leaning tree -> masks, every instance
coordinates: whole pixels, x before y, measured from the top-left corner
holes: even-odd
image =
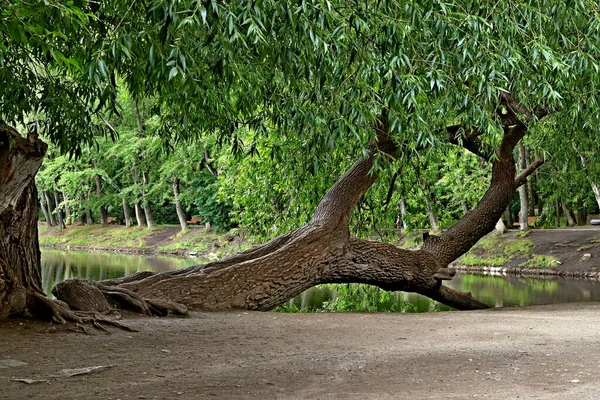
[[[513,150],[524,136],[548,134],[540,125],[551,122],[553,138],[561,138],[563,127],[575,128],[597,123],[599,21],[597,4],[581,1],[563,3],[531,1],[492,4],[385,1],[378,2],[302,1],[295,5],[277,0],[228,3],[166,0],[86,2],[82,0],[66,7],[54,1],[39,9],[19,0],[0,5],[0,29],[9,36],[0,52],[0,80],[5,84],[2,92],[0,166],[0,223],[5,234],[0,239],[0,316],[34,310],[60,321],[79,318],[72,310],[104,311],[116,305],[150,314],[185,313],[187,309],[270,309],[315,284],[358,281],[390,290],[411,290],[461,309],[486,307],[483,303],[440,284],[453,275],[447,266],[493,229],[515,191],[542,162],[539,158],[517,175]],[[97,282],[70,280],[60,284],[52,291],[60,301],[47,300],[39,288],[39,254],[37,237],[35,189],[32,182],[46,148],[36,134],[41,133],[67,151],[77,152],[83,143],[93,142],[94,129],[112,132],[106,112],[118,113],[114,102],[117,83],[124,85],[134,98],[159,98],[160,132],[165,141],[182,142],[216,132],[234,151],[240,148],[240,130],[268,137],[285,152],[286,138],[299,138],[303,154],[351,148],[357,161],[326,191],[308,223],[253,249],[213,263],[166,273],[143,272],[117,280]],[[405,154],[422,151],[443,142],[462,147],[493,166],[488,189],[475,208],[442,234],[427,236],[420,250],[410,251],[350,236],[349,223],[353,210],[382,172]],[[25,140],[9,125],[31,132]]]

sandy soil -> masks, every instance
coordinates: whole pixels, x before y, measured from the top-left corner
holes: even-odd
[[[112,329],[110,335],[90,329],[90,334],[75,333],[62,326],[24,320],[0,321],[0,399],[203,399],[456,399],[477,398],[500,399],[600,399],[600,303],[581,303],[481,311],[416,314],[290,314],[245,312],[233,313],[194,313],[188,318],[153,318],[129,317],[125,323],[141,331],[134,333]],[[59,370],[112,364],[105,371],[72,377],[61,376]],[[48,380],[38,384],[15,383],[14,378]]]

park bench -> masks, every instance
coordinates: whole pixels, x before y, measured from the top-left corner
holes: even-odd
[[[114,222],[118,222],[117,218],[115,217],[107,217],[107,224],[110,224]]]
[[[198,224],[202,222],[203,218],[204,217],[192,217],[191,220],[187,221],[186,220],[187,224],[192,225]]]

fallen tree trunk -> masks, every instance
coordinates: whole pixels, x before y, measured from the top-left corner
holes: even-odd
[[[369,156],[356,162],[326,193],[316,210],[310,223],[294,231],[272,240],[256,248],[213,263],[160,273],[145,272],[123,278],[95,283],[78,280],[63,281],[52,290],[55,295],[75,308],[77,304],[71,286],[102,292],[111,305],[121,307],[133,304],[133,309],[151,314],[153,302],[160,301],[171,306],[182,305],[195,310],[223,310],[234,309],[269,310],[315,285],[326,283],[364,283],[378,286],[386,290],[400,290],[416,292],[459,309],[488,308],[485,304],[464,293],[442,286],[442,280],[451,279],[453,274],[447,269],[448,264],[470,249],[479,239],[492,230],[506,208],[514,192],[542,162],[538,160],[517,177],[513,150],[526,132],[526,125],[521,123],[513,112],[502,117],[506,120],[503,142],[495,154],[484,149],[476,134],[463,137],[460,142],[468,149],[492,162],[492,177],[490,187],[474,210],[468,213],[454,226],[439,236],[426,236],[422,249],[414,251],[404,250],[389,244],[374,242],[351,237],[349,233],[350,214],[357,203],[377,178],[372,169],[376,156],[396,157],[398,149],[389,135],[385,112],[377,125],[378,139]],[[119,291],[117,302],[114,297],[114,291]],[[168,310],[168,306],[161,309],[161,314]]]

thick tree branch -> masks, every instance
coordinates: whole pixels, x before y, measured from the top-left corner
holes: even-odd
[[[503,139],[492,163],[492,176],[490,186],[473,211],[468,213],[452,227],[438,236],[430,236],[424,241],[423,250],[427,251],[436,256],[444,267],[466,252],[482,237],[493,230],[497,221],[501,216],[514,193],[514,184],[516,171],[513,151],[515,147],[525,134],[527,130],[525,125],[519,124],[513,126],[505,127]]]
[[[478,137],[483,133],[480,131],[468,132],[460,125],[455,125],[446,128],[450,143],[462,147],[486,161],[490,161],[492,159],[494,152],[491,146],[481,142]]]
[[[514,188],[516,189],[522,185],[526,183],[526,178],[530,175],[542,165],[544,164],[544,160],[542,159],[538,156],[537,155],[533,163],[531,164],[522,172],[515,178],[514,184]]]

